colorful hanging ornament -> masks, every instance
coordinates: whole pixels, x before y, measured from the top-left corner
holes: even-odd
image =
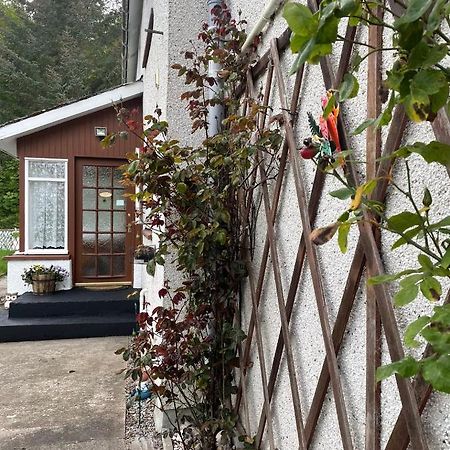
[[[337,118],[339,114],[339,106],[334,105],[330,112],[325,118],[323,112],[319,120],[319,125],[314,119],[311,113],[308,111],[308,120],[312,136],[304,139],[303,144],[305,146],[300,149],[300,154],[303,159],[313,159],[317,158],[318,161],[326,161],[333,162],[335,153],[341,151],[341,147],[337,127]],[[322,97],[322,108],[324,112],[332,96],[332,92],[327,90],[326,97]]]

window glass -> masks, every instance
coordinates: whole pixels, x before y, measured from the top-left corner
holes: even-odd
[[[28,223],[29,249],[45,249],[60,250],[65,248],[65,181],[28,181],[28,190],[29,219]]]
[[[54,178],[65,179],[65,162],[39,161],[29,161],[28,172],[28,176],[31,178]]]

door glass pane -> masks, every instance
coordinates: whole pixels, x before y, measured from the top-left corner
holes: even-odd
[[[112,249],[111,240],[111,235],[109,234],[99,234],[98,237],[98,253],[101,254],[106,253],[110,254]]]
[[[111,189],[100,189],[98,192],[98,209],[105,210],[109,210],[111,209],[112,199],[112,194],[113,196]]]
[[[110,167],[98,167],[98,187],[112,187],[112,168]]]
[[[56,178],[65,179],[65,162],[43,161],[34,161],[30,160],[28,168],[28,176],[32,178]]]
[[[96,200],[97,190],[95,189],[83,189],[83,209],[91,209],[95,210],[97,206],[96,204]]]
[[[116,187],[122,187],[122,182],[121,184],[122,178],[122,171],[118,169],[115,169],[114,172],[114,177],[113,186]]]
[[[98,231],[101,232],[110,232],[111,230],[111,214],[108,210],[108,212],[99,211],[98,214]]]
[[[114,234],[113,235],[113,253],[125,253],[125,241],[126,235],[123,233],[116,233]]]
[[[113,231],[116,232],[122,232],[126,231],[126,213],[124,212],[114,212],[114,220]]]
[[[118,210],[124,210],[125,208],[125,204],[126,198],[122,195],[124,195],[124,189],[114,189],[113,200],[113,209]]]
[[[83,185],[89,187],[96,187],[97,182],[96,177],[97,179],[97,171],[95,166],[83,166]]]
[[[28,229],[29,249],[64,249],[65,245],[65,182],[61,181],[29,181],[28,188],[29,186],[29,224]]]
[[[82,242],[83,246],[83,253],[96,253],[96,234],[88,234],[84,233],[83,236]]]
[[[125,257],[123,256],[113,256],[113,275],[117,276],[121,275],[125,275]]]
[[[85,276],[89,276],[91,277],[96,276],[96,257],[94,256],[83,256],[82,261],[82,275]]]
[[[98,259],[98,275],[101,276],[110,276],[111,274],[111,256],[99,256]]]
[[[83,231],[88,232],[95,232],[96,230],[96,212],[87,211],[83,211]]]

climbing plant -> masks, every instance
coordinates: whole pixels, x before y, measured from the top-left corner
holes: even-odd
[[[137,155],[130,155],[130,162],[125,171],[125,180],[139,189],[132,199],[140,202],[144,208],[139,220],[158,237],[159,244],[154,257],[148,264],[148,273],[154,275],[157,266],[169,261],[175,266],[183,281],[167,280],[158,293],[164,305],[138,315],[139,328],[130,347],[119,351],[130,364],[126,374],[137,380],[149,377],[155,398],[160,398],[160,407],[175,409],[173,427],[184,448],[215,448],[230,441],[238,433],[239,421],[231,405],[231,395],[237,391],[233,373],[240,364],[237,349],[245,336],[236,320],[236,308],[241,282],[246,273],[245,260],[250,249],[251,212],[245,211],[243,200],[258,184],[256,157],[260,152],[270,160],[267,170],[268,177],[276,171],[277,155],[282,139],[276,123],[263,131],[259,125],[260,118],[267,110],[257,100],[240,97],[251,59],[240,57],[240,48],[245,40],[244,21],[233,19],[225,4],[213,8],[214,28],[205,24],[199,34],[199,41],[184,53],[185,63],[172,65],[189,88],[180,96],[187,104],[187,112],[192,122],[192,132],[205,135],[198,146],[187,146],[183,141],[191,138],[174,136],[159,109],[145,118],[142,146]],[[117,116],[127,126],[127,132],[137,133],[140,124],[130,111],[120,109]],[[210,108],[219,105],[225,112],[217,133],[211,133],[211,124],[217,117],[210,117]],[[208,65],[213,61],[222,67],[216,79],[209,74]],[[117,138],[115,134],[105,140],[106,146]],[[251,446],[251,439],[243,435],[247,446]]]
[[[305,63],[318,63],[321,57],[332,53],[334,43],[348,39],[339,33],[339,24],[346,19],[350,26],[376,26],[392,35],[392,41],[383,47],[375,47],[363,42],[353,41],[356,52],[349,71],[338,88],[330,92],[323,104],[323,112],[319,126],[310,118],[312,138],[306,141],[300,155],[313,161],[321,168],[344,184],[342,188],[329,194],[340,199],[351,199],[348,209],[342,213],[335,223],[314,231],[311,237],[317,244],[326,243],[337,232],[339,246],[344,253],[347,249],[347,240],[351,226],[369,218],[374,225],[398,236],[391,250],[407,245],[418,250],[417,265],[395,274],[388,274],[370,278],[369,285],[399,281],[399,288],[393,298],[395,306],[403,307],[416,300],[420,292],[434,306],[431,315],[422,316],[408,325],[404,335],[406,347],[414,348],[425,342],[429,345],[423,359],[418,360],[411,356],[379,368],[377,374],[380,380],[396,373],[406,378],[419,374],[437,390],[450,394],[450,307],[441,287],[450,276],[450,216],[436,218],[433,207],[439,204],[432,196],[427,187],[418,199],[413,192],[411,180],[415,170],[410,163],[411,155],[418,155],[427,162],[450,167],[450,146],[441,142],[418,142],[402,147],[390,156],[405,166],[406,178],[403,183],[398,183],[389,175],[388,180],[391,187],[403,196],[409,204],[409,209],[389,215],[384,204],[372,199],[371,194],[381,180],[375,177],[356,187],[352,182],[343,160],[351,154],[351,149],[340,149],[338,139],[325,124],[332,119],[338,104],[358,95],[359,88],[358,73],[362,63],[371,53],[380,52],[391,54],[383,83],[387,103],[379,117],[370,117],[354,129],[352,134],[360,134],[368,127],[383,127],[391,122],[394,108],[402,107],[413,122],[434,121],[439,111],[444,107],[444,114],[448,114],[450,71],[448,64],[450,49],[450,37],[448,33],[450,2],[446,0],[409,0],[405,5],[399,1],[334,0],[321,2],[317,11],[299,3],[288,3],[284,9],[284,16],[292,32],[290,44],[292,52],[297,55],[291,70],[294,74]]]

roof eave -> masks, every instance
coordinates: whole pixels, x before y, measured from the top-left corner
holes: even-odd
[[[13,156],[17,156],[17,139],[21,137],[35,133],[42,130],[95,112],[104,109],[113,104],[133,99],[142,95],[143,89],[143,82],[134,82],[97,95],[37,114],[6,125],[0,128],[0,149]]]

